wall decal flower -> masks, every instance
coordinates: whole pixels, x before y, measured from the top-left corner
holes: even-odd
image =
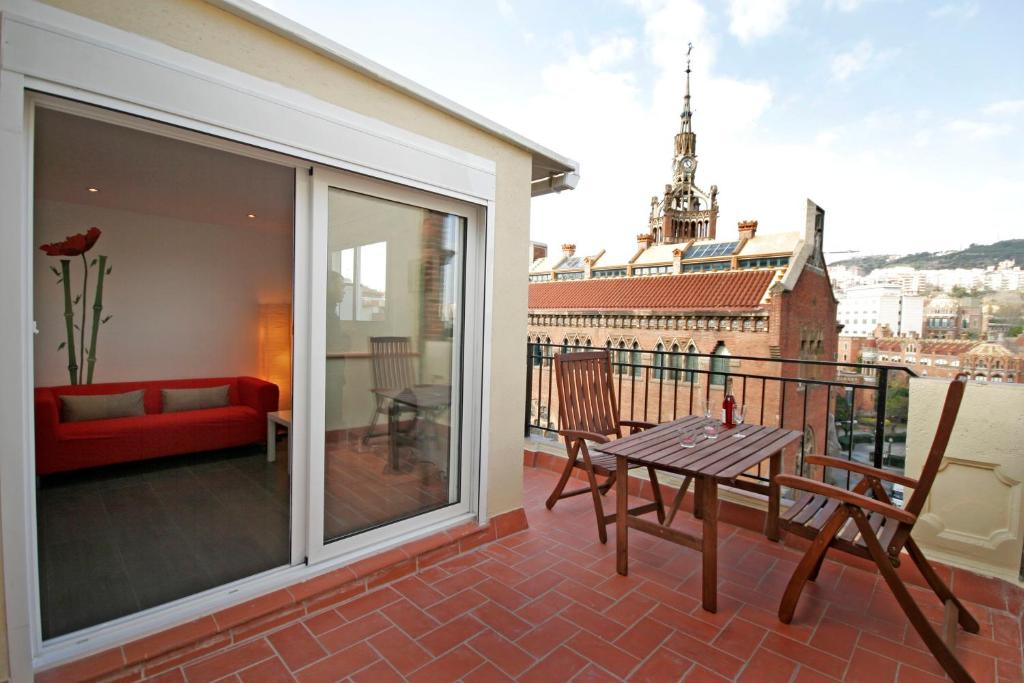
[[[97,242],[101,234],[100,228],[92,227],[85,232],[66,237],[64,241],[43,245],[39,248],[50,256],[76,256],[81,255],[89,251]]]
[[[70,279],[72,262],[70,258],[61,258],[59,270],[51,265],[51,270],[57,277],[57,283],[63,286],[64,300],[64,314],[67,339],[59,345],[58,350],[66,348],[68,355],[68,371],[71,384],[93,383],[99,327],[109,321],[112,316],[102,316],[104,278],[112,272],[105,255],[100,255],[91,261],[85,256],[96,244],[103,231],[94,226],[89,228],[86,232],[68,236],[64,241],[41,245],[40,249],[49,256],[69,257],[80,256],[83,264],[83,281],[81,294],[72,295]],[[94,268],[98,269],[93,298],[90,343],[87,351],[85,343],[89,273]],[[81,302],[81,323],[75,321],[74,306]],[[76,357],[75,330],[79,331],[78,352]]]

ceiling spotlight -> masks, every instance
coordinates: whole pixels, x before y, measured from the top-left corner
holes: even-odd
[[[99,189],[95,187],[89,187],[88,186],[87,191],[91,193],[95,193],[99,192]]]
[[[257,216],[253,213],[250,213],[246,216],[250,219],[255,219],[256,217]]]

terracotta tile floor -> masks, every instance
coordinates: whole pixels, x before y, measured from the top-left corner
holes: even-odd
[[[942,673],[875,574],[828,561],[817,583],[808,585],[792,625],[780,625],[775,616],[778,599],[798,556],[797,551],[769,542],[751,531],[721,525],[719,612],[711,615],[699,608],[699,554],[644,535],[632,534],[630,577],[618,577],[614,570],[614,543],[598,544],[588,497],[564,500],[550,513],[542,505],[556,478],[550,471],[525,469],[525,496],[531,528],[336,607],[298,620],[264,636],[162,675],[160,681],[457,681],[615,681],[865,681],[943,681]],[[969,602],[983,629],[980,635],[959,634],[959,655],[978,681],[1021,682],[1021,635],[1017,616]],[[923,590],[914,589],[936,620],[942,615],[939,603]]]

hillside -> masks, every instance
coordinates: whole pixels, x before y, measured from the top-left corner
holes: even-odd
[[[987,245],[972,244],[967,248],[959,251],[937,252],[922,252],[900,256],[890,255],[856,257],[830,263],[831,266],[859,267],[868,272],[877,268],[899,266],[908,266],[921,269],[983,268],[996,265],[1001,261],[1009,259],[1015,261],[1017,265],[1024,265],[1024,239],[1002,241]]]

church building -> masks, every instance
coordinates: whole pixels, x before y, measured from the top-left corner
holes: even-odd
[[[679,130],[674,139],[671,180],[660,197],[652,197],[647,229],[634,238],[582,256],[573,244],[564,244],[561,251],[534,260],[530,267],[528,331],[535,373],[542,372],[543,355],[580,347],[609,348],[629,382],[621,392],[622,414],[661,422],[690,409],[689,395],[721,397],[725,373],[791,377],[832,377],[828,368],[781,363],[775,359],[835,360],[838,340],[836,305],[822,252],[824,210],[808,200],[801,229],[785,232],[759,232],[757,220],[739,222],[736,236],[718,239],[718,186],[702,190],[696,180],[698,161],[690,94],[690,67],[688,59],[685,94]],[[752,421],[805,429],[804,452],[824,452],[828,428],[826,387],[790,382],[747,380],[741,384],[738,378],[733,393],[746,402]],[[545,414],[546,395],[538,400],[534,383],[534,409]],[[664,370],[628,366],[664,366]]]

